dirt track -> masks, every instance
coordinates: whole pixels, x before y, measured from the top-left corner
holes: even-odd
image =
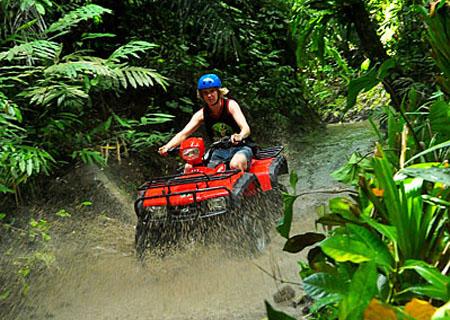
[[[260,268],[287,281],[299,282],[297,262],[303,255],[291,255],[282,251],[283,239],[273,232],[271,245],[263,255],[255,258],[230,256],[224,248],[207,247],[194,243],[181,250],[175,251],[162,258],[151,257],[144,267],[136,261],[133,251],[134,230],[132,225],[104,216],[98,216],[82,222],[71,222],[70,226],[62,226],[59,238],[51,245],[55,246],[57,261],[50,274],[41,275],[34,283],[19,319],[215,319],[261,319],[265,317],[264,300],[268,300],[274,307],[301,318],[301,310],[288,305],[276,305],[271,297],[282,285],[266,274]],[[367,122],[343,126],[329,126],[328,130],[291,140],[287,147],[290,169],[296,169],[301,179],[296,192],[338,187],[329,176],[330,172],[338,168],[353,151],[366,152],[370,147],[370,142],[373,138]],[[325,203],[330,196],[325,194],[313,194],[301,197],[295,202],[296,214],[292,234],[314,230],[315,210]],[[301,296],[301,287],[292,285],[297,295]]]

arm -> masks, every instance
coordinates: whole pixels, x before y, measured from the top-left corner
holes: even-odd
[[[168,143],[163,146],[159,148],[158,152],[162,155],[167,155],[167,151],[178,146],[179,145],[194,132],[199,128],[203,121],[203,108],[194,114],[191,119],[186,126],[171,139]]]
[[[240,128],[242,130],[238,133],[236,133],[231,136],[232,143],[237,143],[243,140],[249,136],[250,134],[250,128],[242,111],[237,102],[233,100],[230,100],[228,107],[230,113],[233,117]]]

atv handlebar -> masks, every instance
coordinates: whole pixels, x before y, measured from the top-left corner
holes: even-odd
[[[167,151],[167,154],[172,156],[177,155],[179,154],[180,148],[179,146],[172,148]]]
[[[233,145],[231,141],[231,136],[228,136],[224,137],[219,140],[212,143],[211,142],[210,148],[229,148]]]
[[[239,146],[245,143],[245,140],[241,141],[237,144],[233,144],[231,140],[231,136],[225,136],[219,140],[214,142],[210,144],[209,149],[213,149],[220,148],[226,149],[230,148],[234,146]],[[178,146],[167,150],[167,154],[171,156],[175,156],[179,154],[180,150],[180,146]]]

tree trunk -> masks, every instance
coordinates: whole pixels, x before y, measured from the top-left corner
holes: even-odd
[[[343,4],[343,8],[346,18],[354,25],[359,38],[362,49],[371,61],[375,63],[381,64],[389,58],[389,57],[379,37],[376,32],[377,28],[376,24],[371,20],[368,12],[365,7],[363,0],[354,0]],[[400,70],[397,69],[382,81],[385,89],[390,95],[393,106],[399,111],[402,99],[399,93],[395,88],[394,81],[401,76]]]

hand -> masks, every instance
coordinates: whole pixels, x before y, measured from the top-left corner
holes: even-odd
[[[167,156],[168,154],[168,149],[166,145],[163,146],[158,149],[158,153],[163,156]]]
[[[230,139],[232,143],[233,144],[235,145],[239,143],[243,140],[240,134],[234,134],[232,135],[231,135]]]

